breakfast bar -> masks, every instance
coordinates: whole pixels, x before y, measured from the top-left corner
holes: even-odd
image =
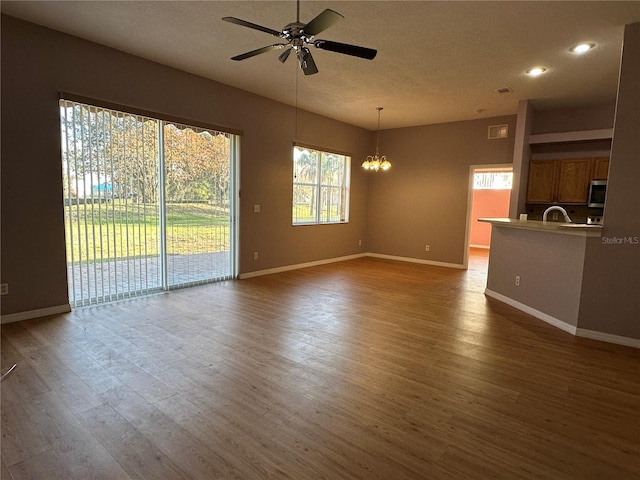
[[[587,238],[601,236],[602,225],[594,225],[512,219],[508,218],[480,218],[480,222],[487,222],[492,225],[491,244],[487,281],[486,295],[513,306],[542,320],[575,335],[577,330]]]

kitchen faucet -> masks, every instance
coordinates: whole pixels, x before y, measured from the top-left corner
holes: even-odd
[[[568,214],[564,208],[559,206],[551,206],[544,211],[543,216],[543,222],[547,222],[547,218],[548,214],[550,211],[559,210],[563,215],[566,223],[572,223],[572,221],[568,215]]]

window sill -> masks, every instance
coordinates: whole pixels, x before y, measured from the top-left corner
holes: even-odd
[[[319,222],[299,223],[294,223],[291,225],[295,227],[298,226],[313,226],[332,225],[343,224],[347,224],[350,222],[346,221],[336,221],[334,222]]]

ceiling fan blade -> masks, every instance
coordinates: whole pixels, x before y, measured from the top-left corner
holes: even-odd
[[[278,58],[281,63],[285,63],[291,52],[292,48],[288,48],[288,49],[278,56]]]
[[[314,46],[320,49],[326,50],[334,52],[358,57],[371,60],[374,59],[377,54],[377,50],[359,46],[324,40],[317,40],[313,42]]]
[[[312,36],[316,35],[321,32],[333,25],[338,21],[344,17],[339,13],[330,9],[326,9],[318,15],[312,20],[308,23],[302,28],[305,34]]]
[[[301,47],[297,52],[297,56],[300,66],[300,67],[305,75],[312,75],[318,73],[318,70],[310,51],[307,47]]]
[[[238,55],[231,58],[233,60],[239,61],[264,53],[274,50],[279,49],[285,48],[288,44],[275,44],[267,46],[261,48]]]
[[[243,20],[233,17],[225,17],[221,20],[243,26],[257,30],[279,37],[282,37],[281,32],[273,29],[256,24]]]

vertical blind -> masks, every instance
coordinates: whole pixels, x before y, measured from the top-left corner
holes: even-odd
[[[490,189],[494,190],[499,189],[512,189],[513,173],[511,169],[507,170],[491,171],[480,171],[474,173],[474,182],[473,189]]]
[[[105,302],[171,288],[229,278],[234,275],[233,175],[236,135],[199,128],[61,99],[60,108],[69,294],[71,306],[79,306]]]

